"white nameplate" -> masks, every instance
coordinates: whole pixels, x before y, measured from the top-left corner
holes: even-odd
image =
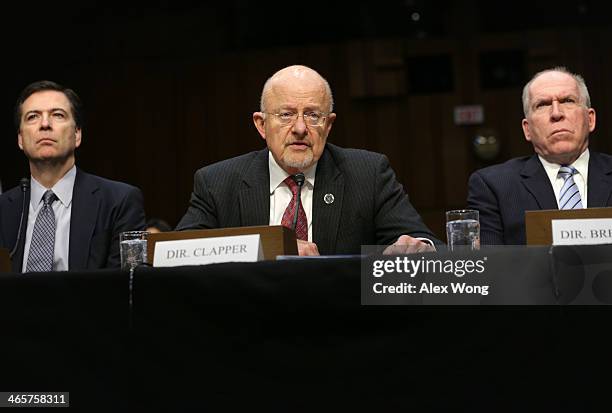
[[[552,220],[552,235],[553,245],[585,245],[608,244],[612,244],[612,218],[601,218],[599,219],[570,219]]]
[[[156,242],[155,246],[153,267],[167,267],[187,265],[198,265],[227,262],[253,262],[263,260],[263,254],[259,234],[247,235],[204,238]]]

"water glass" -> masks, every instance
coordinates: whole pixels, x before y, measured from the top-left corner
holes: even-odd
[[[148,232],[144,231],[129,231],[120,233],[120,246],[121,268],[123,270],[131,270],[139,265],[147,262],[147,240]]]
[[[446,227],[448,248],[452,251],[461,250],[478,250],[480,246],[480,235],[479,212],[476,210],[461,209],[463,210],[452,210],[446,212]]]

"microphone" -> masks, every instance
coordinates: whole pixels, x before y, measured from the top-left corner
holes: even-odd
[[[305,179],[305,178],[304,174],[300,172],[294,175],[292,175],[292,179],[295,181],[298,186],[296,201],[295,211],[294,216],[293,223],[292,227],[295,232],[296,227],[299,210],[299,207],[301,203],[301,189],[304,183]]]
[[[30,178],[22,178],[20,181],[20,186],[22,193],[22,206],[19,227],[15,244],[13,248],[9,254],[10,259],[12,259],[18,247],[22,230],[23,222],[25,214],[26,206],[26,193],[30,186]]]

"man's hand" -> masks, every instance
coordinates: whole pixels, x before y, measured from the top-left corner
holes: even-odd
[[[401,235],[396,242],[385,249],[383,253],[385,255],[403,254],[416,253],[429,252],[436,251],[434,247],[431,245],[418,239],[411,237],[407,235]]]
[[[317,245],[314,243],[302,240],[297,240],[297,243],[299,256],[316,256],[320,255],[318,249]]]

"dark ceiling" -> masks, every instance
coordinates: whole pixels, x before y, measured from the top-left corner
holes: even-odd
[[[556,27],[589,27],[610,24],[610,18],[605,9],[605,2],[592,0],[558,1],[551,0],[498,2],[487,0],[460,1],[456,0],[358,0],[350,2],[298,2],[227,0],[215,3],[195,1],[169,0],[126,2],[109,0],[84,2],[72,1],[16,4],[2,14],[2,35],[10,35],[13,50],[20,51],[31,46],[21,44],[28,41],[34,48],[38,42],[63,41],[67,38],[74,44],[86,48],[94,42],[100,42],[102,34],[115,27],[125,36],[133,36],[130,27],[135,31],[154,31],[166,28],[165,36],[174,37],[177,41],[204,34],[215,34],[216,48],[226,50],[262,48],[297,44],[340,41],[354,39],[399,36],[410,38],[444,37],[463,24],[473,26],[472,31],[485,33]],[[457,18],[466,7],[471,18],[465,22]]]

